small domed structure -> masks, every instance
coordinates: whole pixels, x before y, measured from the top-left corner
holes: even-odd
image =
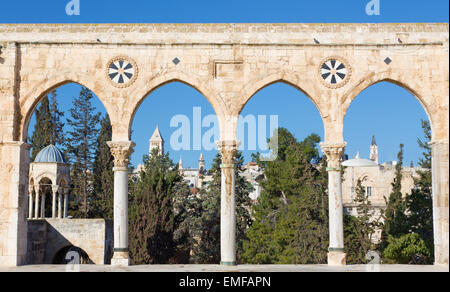
[[[45,202],[47,190],[51,190],[52,194],[52,218],[67,218],[68,202],[68,193],[70,189],[69,185],[70,181],[70,166],[67,162],[62,151],[57,148],[56,146],[51,144],[42,149],[37,155],[34,161],[30,164],[29,177],[29,219],[46,218],[45,209]],[[39,200],[41,204],[39,205]]]
[[[64,156],[62,152],[55,146],[51,144],[41,150],[37,155],[34,162],[37,163],[66,163],[65,157]]]

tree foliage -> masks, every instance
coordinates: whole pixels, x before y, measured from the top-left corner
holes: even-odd
[[[31,161],[34,161],[35,157],[42,149],[51,144],[58,146],[62,146],[64,143],[64,123],[60,120],[65,116],[63,112],[59,111],[56,96],[56,91],[54,90],[49,94],[43,97],[43,98],[35,110],[35,114],[36,124],[35,122],[33,133],[30,139],[31,149]]]
[[[82,87],[79,96],[73,99],[73,106],[70,110],[70,118],[67,118],[67,122],[70,127],[67,136],[66,142],[68,157],[72,164],[71,171],[71,179],[73,186],[73,192],[77,195],[73,212],[73,215],[87,218],[89,213],[89,204],[90,198],[93,193],[93,170],[95,155],[96,144],[99,131],[98,127],[100,116],[100,112],[95,112],[96,108],[92,104],[93,93],[86,88]]]
[[[212,176],[212,180],[207,188],[200,191],[199,196],[192,197],[190,236],[194,239],[192,246],[192,254],[191,262],[195,263],[212,264],[217,264],[220,260],[220,212],[221,190],[221,157],[219,153],[215,157],[212,167],[209,171]],[[241,263],[241,258],[243,241],[246,239],[246,232],[252,221],[249,213],[251,202],[249,195],[253,188],[251,184],[242,176],[244,158],[239,150],[236,155],[235,164],[236,169],[235,178],[236,223],[236,238],[237,260]]]
[[[109,117],[110,116],[106,115],[100,120],[100,130],[96,142],[95,158],[93,165],[93,191],[90,210],[89,217],[94,218],[113,218],[114,182],[114,174],[113,170],[114,164],[114,160],[107,142],[112,140],[112,128]]]
[[[177,228],[177,223],[174,205],[174,197],[181,182],[182,178],[167,154],[159,155],[155,148],[149,156],[144,156],[144,163],[145,171],[140,171],[138,181],[130,186],[130,190],[133,194],[130,209],[130,254],[133,264],[166,264],[170,262],[176,252],[177,243],[174,235]]]
[[[281,128],[278,131],[278,156],[274,161],[258,162],[264,169],[265,178],[261,183],[262,191],[257,204],[253,208],[254,223],[247,232],[248,240],[244,241],[244,250],[243,259],[246,263],[255,264],[295,264],[326,263],[328,242],[328,216],[327,175],[323,161],[319,156],[317,145],[321,138],[314,133],[299,143],[287,129]]]

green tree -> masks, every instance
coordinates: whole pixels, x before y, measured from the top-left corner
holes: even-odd
[[[406,203],[408,211],[408,225],[411,231],[418,234],[424,241],[429,250],[430,255],[428,264],[433,262],[434,247],[433,226],[432,188],[431,163],[431,149],[428,143],[431,139],[431,130],[429,122],[422,120],[422,127],[424,131],[425,140],[418,139],[419,146],[424,150],[418,164],[420,168],[418,171],[418,177],[414,179],[414,187],[411,192],[411,194],[406,195]]]
[[[178,170],[169,158],[168,154],[159,155],[157,149],[154,149],[150,156],[144,156],[144,163],[145,171],[139,172],[139,178],[135,184],[131,186],[130,191],[133,192],[133,200],[131,204],[130,229],[130,254],[133,264],[168,264],[176,252],[176,242],[174,238],[174,233],[177,227],[174,209],[174,195],[177,191],[176,188],[182,180]]]
[[[404,145],[400,143],[400,149],[398,153],[398,161],[395,167],[395,175],[394,180],[392,184],[392,191],[388,199],[385,198],[386,202],[386,209],[384,212],[384,218],[385,222],[383,227],[382,238],[385,244],[387,240],[389,235],[396,237],[409,233],[409,227],[407,221],[406,208],[407,208],[405,199],[401,192],[402,171],[403,165],[403,151]]]
[[[321,138],[314,133],[299,143],[287,129],[281,128],[278,131],[278,157],[273,161],[262,162],[256,161],[264,168],[265,179],[261,181],[262,191],[257,203],[253,208],[254,223],[247,232],[248,240],[244,241],[244,250],[243,259],[246,263],[259,264],[295,264],[326,263],[328,242],[328,216],[327,175],[324,160],[319,157],[317,146]],[[274,147],[268,140],[269,148]]]
[[[56,91],[52,91],[51,93],[43,97],[42,101],[39,104],[35,111],[35,115],[36,123],[35,122],[33,133],[30,139],[31,149],[31,161],[33,161],[40,150],[51,144],[58,146],[62,146],[64,143],[64,139],[63,130],[64,124],[61,120],[64,114],[58,110],[58,104],[56,100]]]
[[[73,106],[70,110],[70,118],[67,118],[67,122],[70,127],[66,141],[68,157],[72,163],[71,172],[71,179],[73,186],[73,191],[76,195],[77,199],[74,203],[76,210],[72,210],[73,215],[87,218],[89,213],[89,204],[90,198],[93,192],[93,169],[97,139],[99,131],[98,127],[100,116],[99,112],[95,112],[96,108],[92,104],[93,93],[86,88],[82,86],[79,96],[73,99]]]
[[[385,263],[408,264],[424,264],[428,262],[431,255],[430,251],[425,242],[417,233],[408,233],[410,234],[405,234],[397,238],[390,236],[388,238],[388,245],[383,253],[385,259]]]
[[[193,255],[191,261],[195,263],[216,264],[220,261],[220,211],[221,189],[221,155],[218,153],[209,172],[212,176],[212,180],[207,188],[199,191],[199,197],[192,197],[190,235],[194,240],[192,244]],[[236,224],[236,239],[237,261],[240,262],[242,251],[242,244],[246,236],[246,231],[251,224],[250,210],[251,202],[249,195],[253,188],[251,184],[242,176],[244,159],[241,152],[239,150],[236,154],[235,163],[236,170],[235,175]]]
[[[345,247],[347,255],[347,264],[360,264],[367,263],[366,255],[368,251],[375,249],[372,239],[377,227],[381,227],[380,218],[373,218],[374,215],[371,203],[368,195],[362,185],[361,180],[358,179],[355,191],[356,195],[354,202],[357,204],[357,216],[344,215],[344,219]]]
[[[92,207],[90,211],[89,217],[98,218],[113,218],[114,171],[113,173],[114,160],[107,142],[112,140],[112,128],[109,117],[107,114],[100,120],[100,129],[96,144],[95,157],[93,167],[93,187],[94,189],[91,202]]]

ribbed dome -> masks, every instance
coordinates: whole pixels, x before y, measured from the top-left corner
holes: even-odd
[[[48,145],[48,146],[41,150],[37,155],[34,161],[34,162],[51,163],[66,163],[66,161],[63,154],[56,146],[52,145]]]

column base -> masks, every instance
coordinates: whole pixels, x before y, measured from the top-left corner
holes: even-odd
[[[130,266],[129,252],[119,251],[115,251],[112,259],[111,260],[111,265],[114,266]]]
[[[346,254],[343,252],[334,251],[330,251],[329,253],[328,251],[328,265],[331,266],[342,266],[346,265]]]
[[[234,261],[229,262],[227,261],[222,261],[221,260],[220,265],[225,266],[236,266],[236,262]]]

